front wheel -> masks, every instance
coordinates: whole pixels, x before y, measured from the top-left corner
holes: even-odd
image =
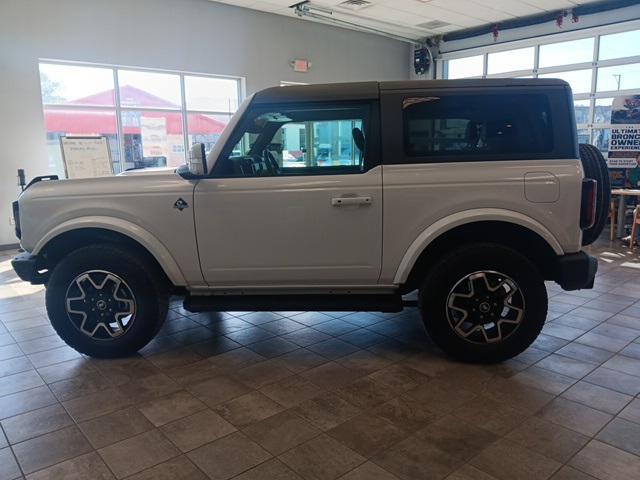
[[[81,248],[66,256],[54,267],[48,282],[46,292],[46,307],[52,325],[61,338],[71,347],[84,354],[95,357],[120,357],[133,354],[147,344],[156,334],[166,318],[168,307],[168,293],[156,270],[129,249],[112,245],[95,245]]]
[[[426,330],[437,345],[450,355],[465,361],[487,363],[502,361],[521,353],[536,339],[544,324],[547,313],[547,295],[543,279],[537,269],[527,258],[510,248],[495,244],[477,244],[459,248],[446,256],[431,269],[420,290],[419,303]]]

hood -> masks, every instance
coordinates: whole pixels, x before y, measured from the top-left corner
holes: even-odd
[[[162,174],[173,173],[176,169],[176,167],[150,167],[146,168],[130,169],[120,173],[116,176],[144,175],[157,175]]]

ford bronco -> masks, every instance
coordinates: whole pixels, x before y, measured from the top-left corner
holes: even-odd
[[[592,145],[578,145],[571,90],[565,82],[553,79],[487,79],[477,80],[377,82],[269,88],[252,95],[241,106],[207,156],[201,143],[193,146],[187,165],[174,169],[135,169],[110,177],[64,180],[48,177],[34,179],[14,204],[16,231],[24,251],[12,261],[21,279],[46,285],[46,307],[53,327],[70,346],[85,354],[98,357],[126,356],[139,350],[151,340],[165,321],[170,294],[183,296],[186,311],[267,310],[318,310],[401,311],[404,294],[417,290],[424,326],[437,345],[455,357],[474,362],[495,362],[518,355],[536,339],[548,314],[545,280],[555,281],[566,291],[593,287],[597,260],[581,250],[600,235],[607,213],[609,182],[604,158]]]

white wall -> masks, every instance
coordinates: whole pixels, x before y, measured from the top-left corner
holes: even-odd
[[[48,173],[44,123],[40,97],[38,58],[46,58],[240,76],[245,77],[247,93],[278,84],[281,80],[313,83],[370,80],[395,80],[408,78],[406,44],[378,36],[335,28],[310,22],[199,0],[0,0],[0,245],[15,243],[13,228],[9,223],[11,203],[19,192],[15,177],[17,168],[25,168],[28,177]],[[293,72],[288,63],[293,58],[308,58],[313,64],[310,73],[302,74]]]

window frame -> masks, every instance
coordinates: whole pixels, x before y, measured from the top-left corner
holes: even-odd
[[[596,91],[599,68],[619,65],[640,63],[640,55],[635,55],[610,59],[600,59],[600,40],[603,36],[640,30],[640,20],[632,20],[626,22],[546,35],[547,36],[512,41],[448,52],[441,54],[436,61],[436,79],[447,79],[448,60],[484,55],[484,68],[481,76],[467,78],[510,78],[528,76],[535,78],[542,74],[550,74],[576,70],[591,69],[591,89],[587,92],[573,95],[574,100],[588,100],[590,105],[587,122],[576,125],[578,131],[588,131],[590,144],[595,142],[597,130],[614,128],[610,122],[597,122],[595,117],[596,103],[598,99],[620,96],[640,95],[640,87],[623,90]],[[594,38],[593,51],[590,60],[578,63],[570,63],[549,67],[540,67],[540,47],[546,45],[581,39]],[[503,51],[521,49],[530,46],[535,47],[534,62],[533,69],[525,70],[504,72],[499,74],[487,74],[488,54]]]
[[[390,91],[383,91],[381,101],[382,108],[383,152],[384,164],[431,164],[516,161],[529,160],[568,159],[578,158],[577,145],[574,141],[575,131],[574,113],[568,98],[568,91],[563,87],[542,86],[538,87],[493,87],[489,88],[477,87],[442,88]],[[410,155],[405,150],[403,101],[408,98],[424,96],[485,95],[503,95],[507,89],[510,94],[527,94],[536,93],[548,95],[554,138],[552,151],[532,154],[524,152],[517,154],[482,154]],[[562,122],[557,119],[570,118],[571,122]]]
[[[245,97],[246,89],[245,78],[236,76],[152,68],[124,65],[105,64],[69,61],[46,58],[38,58],[38,64],[51,64],[64,66],[101,68],[111,70],[113,80],[114,102],[112,106],[71,105],[48,103],[41,101],[43,112],[47,109],[53,110],[98,111],[104,111],[115,112],[116,120],[116,133],[118,149],[118,161],[120,172],[126,171],[125,129],[122,116],[124,112],[152,112],[170,114],[178,114],[182,117],[183,155],[185,164],[191,146],[189,142],[188,115],[207,115],[226,116],[230,119],[237,110]],[[134,106],[123,106],[120,97],[119,71],[130,71],[177,75],[179,79],[180,96],[181,104],[179,108],[175,109]],[[238,104],[235,111],[222,111],[189,109],[186,100],[185,77],[197,77],[232,80],[236,82],[238,97]]]
[[[291,102],[271,103],[256,105],[249,105],[226,142],[209,173],[205,178],[220,179],[256,179],[294,177],[309,177],[363,174],[380,165],[380,144],[379,105],[377,101],[334,101],[312,102]],[[361,169],[349,169],[349,166],[324,166],[316,173],[303,172],[295,173],[292,167],[291,172],[275,175],[246,176],[240,175],[220,175],[221,163],[228,161],[231,153],[246,131],[247,126],[258,114],[288,109],[303,109],[360,108],[367,108],[363,115],[363,124],[365,136],[365,152]]]

